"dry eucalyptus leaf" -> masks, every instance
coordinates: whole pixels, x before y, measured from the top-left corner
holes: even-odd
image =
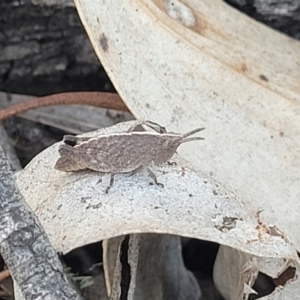
[[[256,294],[256,291],[251,288],[256,280],[257,278],[258,272],[265,274],[276,280],[279,277],[288,269],[292,270],[291,275],[285,279],[278,285],[276,286],[274,291],[265,297],[258,298],[264,300],[271,299],[285,299],[294,300],[299,299],[299,273],[299,262],[291,260],[281,259],[274,260],[264,257],[252,257],[235,249],[224,246],[220,247],[214,267],[214,280],[218,289],[224,292],[223,295],[226,299],[244,299],[242,294]],[[229,269],[231,276],[227,276]],[[283,270],[280,272],[277,270]]]
[[[186,132],[192,128],[203,126],[207,127],[205,148],[196,143],[179,149],[179,153],[206,174],[212,174],[216,179],[235,192],[252,213],[262,207],[261,217],[264,222],[276,225],[288,235],[300,252],[300,239],[298,222],[300,209],[300,83],[300,43],[277,32],[247,17],[220,0],[155,1],[149,0],[132,1],[74,0],[81,18],[97,54],[119,93],[134,115],[139,118],[147,118],[163,124],[170,130],[176,132]]]
[[[107,243],[104,244],[105,249],[103,258],[105,267],[104,266],[105,275],[108,284],[107,289],[108,293],[110,296],[109,300],[115,300],[124,299],[133,300],[135,291],[136,283],[136,278],[139,255],[140,239],[140,234],[133,234],[115,238],[109,240],[105,240]],[[113,263],[110,266],[107,257],[108,253],[113,254],[109,261]],[[112,241],[113,245],[109,244],[110,241]]]
[[[25,199],[37,216],[48,235],[54,248],[58,251],[66,252],[83,245],[125,234],[147,232],[171,234],[196,238],[216,242],[236,249],[251,256],[267,258],[272,262],[273,272],[282,273],[282,265],[278,265],[276,261],[287,260],[297,264],[298,260],[296,250],[284,233],[279,234],[273,227],[261,222],[258,215],[255,211],[251,211],[243,201],[211,179],[206,177],[199,171],[195,171],[183,160],[177,156],[172,159],[176,164],[153,167],[152,171],[156,174],[158,181],[164,183],[164,188],[154,185],[149,185],[152,181],[145,171],[140,171],[133,175],[123,174],[116,175],[115,182],[108,194],[104,193],[109,181],[109,175],[91,171],[83,171],[71,173],[61,172],[53,168],[59,156],[58,149],[59,143],[50,147],[34,158],[18,176],[18,184]],[[127,122],[82,135],[82,136],[94,137],[100,134],[106,134],[126,131],[135,122]],[[179,147],[189,147],[188,143]]]
[[[154,299],[169,300],[167,299],[181,300],[190,299],[199,300],[201,295],[199,286],[193,274],[185,268],[182,256],[181,241],[179,236],[156,234],[140,234],[140,244],[137,268],[136,276],[132,279],[136,284],[136,291],[134,295],[134,299],[150,300]],[[105,246],[106,250],[103,258],[104,260],[105,271],[110,282],[113,282],[114,264],[117,257],[117,252],[120,236],[106,241]]]
[[[147,300],[158,299],[169,300],[167,299],[182,300],[188,299],[191,300],[200,300],[201,292],[198,284],[193,274],[185,268],[182,256],[181,242],[180,237],[171,235],[143,234],[141,238],[140,256],[139,257],[137,275],[135,299],[142,299]]]

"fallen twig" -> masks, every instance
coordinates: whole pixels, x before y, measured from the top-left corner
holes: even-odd
[[[103,92],[66,92],[68,93],[63,93],[46,96],[29,100],[0,110],[0,121],[1,121],[34,108],[50,106],[55,105],[68,105],[77,104],[87,105],[105,108],[118,110],[128,112],[128,109],[118,94]]]

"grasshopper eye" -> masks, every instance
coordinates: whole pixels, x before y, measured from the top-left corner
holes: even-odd
[[[76,142],[74,141],[69,140],[65,140],[64,143],[67,145],[74,147],[76,144]]]
[[[72,147],[74,147],[77,143],[78,140],[77,137],[70,135],[64,135],[63,140],[64,144],[68,145]]]

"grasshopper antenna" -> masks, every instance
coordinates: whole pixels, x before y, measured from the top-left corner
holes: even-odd
[[[192,135],[205,129],[206,128],[198,128],[196,129],[195,129],[183,135],[183,139],[181,143],[183,143],[193,141],[200,140],[204,140],[204,138],[200,137],[196,137],[186,138]]]

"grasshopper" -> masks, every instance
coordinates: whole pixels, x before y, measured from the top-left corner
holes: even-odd
[[[104,173],[111,173],[110,183],[106,190],[107,194],[114,182],[114,178],[115,174],[122,173],[135,172],[141,169],[146,169],[149,175],[157,185],[163,187],[163,184],[159,183],[155,175],[150,168],[152,164],[157,165],[161,165],[168,162],[182,143],[205,139],[201,137],[189,137],[192,135],[203,130],[205,128],[197,128],[185,134],[167,132],[162,126],[150,121],[139,121],[126,132],[105,134],[93,138],[65,135],[63,139],[63,143],[59,148],[60,157],[56,163],[55,168],[61,171],[69,172],[88,169]],[[140,124],[145,124],[159,132],[133,131]],[[158,126],[159,130],[154,127]]]

